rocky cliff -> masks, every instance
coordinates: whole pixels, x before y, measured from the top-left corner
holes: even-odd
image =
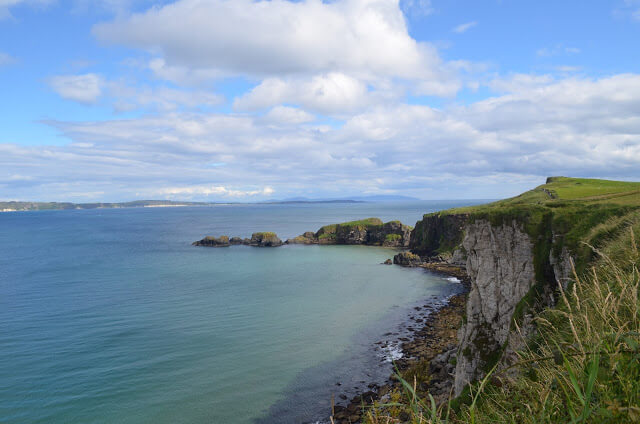
[[[534,330],[530,311],[553,303],[556,280],[567,277],[569,270],[569,253],[565,246],[555,246],[563,243],[563,236],[553,236],[550,214],[538,214],[535,209],[532,213],[516,214],[511,211],[493,214],[455,213],[440,213],[427,215],[416,225],[411,238],[411,252],[425,256],[438,256],[439,260],[464,266],[470,279],[470,290],[466,307],[465,319],[459,331],[454,387],[456,396],[460,394],[469,383],[480,378],[497,363],[500,368],[513,359],[515,351],[523,347],[524,339]]]

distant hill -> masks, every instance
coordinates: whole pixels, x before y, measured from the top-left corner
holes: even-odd
[[[121,203],[79,203],[79,204],[67,202],[28,202],[16,201],[0,202],[0,211],[4,212],[13,211],[27,211],[50,210],[94,209],[109,208],[155,207],[165,207],[188,206],[206,205],[209,203],[195,202],[184,202],[164,200],[141,200]]]
[[[399,195],[371,195],[369,196],[364,196],[352,197],[350,198],[357,201],[374,202],[381,202],[402,201],[416,201],[421,200],[414,197]]]
[[[259,203],[283,204],[284,203],[351,203],[374,202],[408,201],[414,201],[421,200],[414,197],[398,195],[373,195],[369,196],[357,196],[342,198],[325,198],[315,199],[304,197],[296,197],[281,199],[273,199]]]
[[[98,209],[115,208],[154,207],[202,206],[213,205],[223,203],[239,203],[237,202],[194,202],[163,200],[138,200],[127,202],[106,202],[84,203],[58,202],[5,201],[0,201],[0,212],[24,211],[57,210]],[[396,201],[405,201],[420,200],[412,197],[395,195],[378,195],[376,196],[362,196],[351,198],[329,199],[312,199],[304,197],[296,197],[284,199],[274,199],[256,203],[263,204],[296,204],[341,203],[383,202]]]

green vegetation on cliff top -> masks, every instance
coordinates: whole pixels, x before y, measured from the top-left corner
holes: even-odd
[[[576,265],[580,271],[593,257],[593,251],[582,242],[598,247],[606,240],[613,237],[626,226],[625,216],[634,211],[640,209],[640,183],[563,177],[549,177],[546,183],[515,197],[483,205],[451,209],[431,214],[441,216],[452,215],[468,215],[471,221],[486,219],[494,225],[508,224],[514,220],[522,224],[527,232],[539,246],[540,257],[537,262],[545,262],[543,256],[548,255],[552,237],[562,237],[562,243],[553,243],[556,255],[564,246],[575,255]]]
[[[615,205],[640,207],[640,182],[625,182],[605,180],[562,177],[549,177],[546,183],[515,197],[483,205],[458,208],[448,210],[441,213],[467,213],[471,214],[484,211],[503,208],[510,208],[516,206],[538,206],[548,208],[556,208],[569,207],[578,205],[582,206]]]

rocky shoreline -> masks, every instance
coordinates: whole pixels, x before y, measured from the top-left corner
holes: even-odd
[[[429,382],[420,384],[416,391],[422,394],[430,393],[438,403],[445,401],[450,395],[453,387],[455,366],[453,362],[457,351],[457,333],[463,318],[470,281],[464,268],[434,258],[430,258],[407,266],[424,268],[459,280],[463,287],[462,291],[449,297],[444,305],[437,309],[428,303],[414,307],[409,317],[413,324],[407,328],[411,332],[410,336],[399,338],[402,357],[393,363],[405,380],[413,380],[413,376],[420,376],[419,380]],[[360,422],[367,407],[377,402],[385,403],[390,401],[394,391],[402,390],[402,385],[394,372],[389,378],[386,384],[380,386],[373,384],[368,386],[369,390],[354,396],[346,406],[337,405],[333,406],[330,420],[336,424],[354,424]],[[382,347],[389,342],[380,341],[375,344]]]

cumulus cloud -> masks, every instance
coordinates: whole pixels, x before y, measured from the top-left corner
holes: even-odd
[[[265,196],[271,196],[274,192],[273,188],[269,187],[265,187],[261,189],[253,190],[242,190],[232,189],[222,186],[204,186],[196,186],[178,187],[166,188],[158,190],[158,194],[165,196],[172,197],[180,196],[182,198],[191,198],[198,195],[209,196],[218,196],[238,198],[245,197],[252,197],[260,195]]]
[[[181,84],[191,84],[227,76],[243,76],[263,81],[258,87],[239,103],[250,109],[259,103],[268,108],[276,103],[265,100],[268,96],[288,102],[300,101],[297,89],[301,87],[312,89],[315,95],[308,95],[301,104],[308,108],[312,102],[318,109],[335,108],[335,100],[346,102],[337,106],[342,110],[352,108],[354,103],[366,101],[367,86],[375,90],[391,81],[400,80],[411,81],[422,88],[419,94],[448,95],[459,88],[456,69],[442,60],[436,48],[431,43],[415,41],[410,35],[398,0],[339,0],[328,2],[317,0],[290,1],[216,0],[180,0],[173,3],[95,26],[92,31],[98,39],[149,51],[155,58],[149,62],[150,69],[159,77]],[[427,6],[427,1],[403,3],[407,7]],[[346,90],[342,98],[336,99],[336,90]]]
[[[316,118],[311,114],[303,110],[297,108],[282,106],[276,106],[269,111],[265,116],[266,122],[278,124],[300,124],[310,122]]]
[[[462,33],[464,33],[477,25],[477,21],[471,21],[473,22],[469,22],[461,24],[453,28],[453,32],[461,34]]]
[[[409,36],[403,16],[396,0],[343,0],[327,3],[317,0],[308,0],[300,2],[235,0],[180,0],[175,3],[136,14],[127,19],[97,25],[93,31],[99,39],[161,52],[170,65],[185,65],[195,68],[211,68],[229,72],[265,76],[291,73],[328,72],[339,70],[412,77],[425,75],[441,62],[432,46],[417,42]]]
[[[266,79],[248,93],[234,101],[234,108],[242,110],[256,110],[284,103],[294,103],[309,109],[326,113],[352,111],[369,103],[367,86],[357,79],[341,73],[331,73],[324,75],[319,75],[309,79],[292,79],[270,78]]]
[[[347,117],[342,125],[330,126],[286,124],[311,120],[301,109],[280,106],[263,115],[174,112],[134,119],[93,122],[48,122],[74,143],[67,146],[33,147],[0,144],[0,166],[7,174],[30,177],[20,183],[29,186],[28,192],[12,183],[0,183],[7,196],[15,197],[22,193],[56,193],[60,199],[68,192],[108,192],[117,198],[154,196],[162,186],[167,196],[220,199],[242,193],[256,199],[267,196],[264,187],[271,187],[284,197],[304,191],[319,196],[341,196],[365,192],[391,192],[396,191],[431,198],[477,196],[513,193],[542,182],[547,175],[568,175],[619,178],[640,178],[640,74],[623,74],[597,79],[579,78],[555,79],[549,76],[515,75],[492,82],[499,95],[464,106],[453,106],[440,109],[399,103],[382,104]],[[493,193],[480,191],[491,180]]]
[[[91,104],[96,102],[102,94],[103,79],[98,74],[91,73],[79,75],[62,75],[52,77],[49,82],[53,90],[63,98],[86,104]]]

